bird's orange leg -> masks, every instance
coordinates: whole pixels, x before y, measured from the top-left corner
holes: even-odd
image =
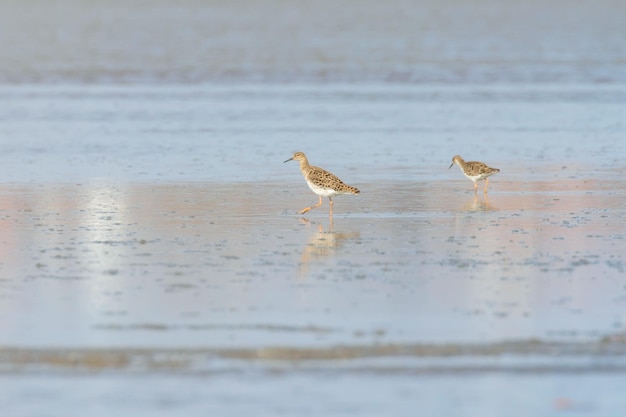
[[[322,205],[322,198],[323,197],[319,196],[319,200],[318,204],[317,204],[313,206],[302,209],[299,213],[299,214],[303,214],[308,212],[314,208],[318,207]]]
[[[487,177],[485,180],[485,184],[484,193],[487,194],[488,185],[489,181]]]
[[[478,192],[477,191],[477,186],[478,188],[477,184],[477,183],[478,182],[474,181],[474,193]]]
[[[329,197],[330,212],[329,214],[331,218],[333,214],[333,204],[334,204],[332,199],[333,198]]]

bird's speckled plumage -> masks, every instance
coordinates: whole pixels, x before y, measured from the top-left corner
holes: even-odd
[[[500,172],[500,170],[496,168],[492,168],[482,162],[472,161],[464,161],[462,157],[458,155],[454,155],[450,169],[455,163],[459,166],[465,176],[474,182],[474,190],[476,193],[477,185],[477,181],[485,180],[485,187],[484,192],[487,193],[488,183],[488,177],[496,173]]]
[[[328,197],[330,202],[330,212],[331,216],[333,204],[332,197],[336,195],[345,194],[360,194],[359,189],[346,184],[335,175],[323,169],[310,164],[305,154],[301,152],[296,152],[292,157],[284,162],[295,160],[299,162],[300,169],[310,189],[321,198],[317,205],[303,209],[300,213],[302,214],[307,212],[313,208],[318,207],[322,204],[322,196]]]

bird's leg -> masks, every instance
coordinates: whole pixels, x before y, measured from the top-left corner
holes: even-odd
[[[327,197],[329,198],[330,212],[330,214],[329,214],[332,219],[333,209],[333,204],[334,204],[332,199],[331,197]],[[321,200],[321,197],[320,198]]]
[[[478,182],[474,181],[474,193],[478,192],[477,191],[477,186],[478,188],[477,184],[477,183]]]
[[[488,183],[489,181],[487,177],[485,180],[485,184],[484,193],[487,194],[488,190],[487,192],[488,187]]]
[[[314,208],[318,207],[322,205],[322,198],[323,197],[319,196],[319,200],[318,204],[315,205],[301,210],[299,213],[299,214],[303,214],[308,212]]]

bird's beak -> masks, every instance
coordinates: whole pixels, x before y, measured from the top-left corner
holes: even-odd
[[[450,170],[454,164],[454,161],[453,161],[449,168]]]
[[[290,158],[284,161],[283,163],[289,162],[290,161],[294,159],[292,158],[294,157]]]

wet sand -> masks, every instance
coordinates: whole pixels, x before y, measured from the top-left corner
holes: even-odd
[[[155,347],[205,346],[208,333],[211,347],[307,347],[370,343],[434,343],[515,340],[598,340],[623,330],[624,268],[622,249],[625,237],[623,200],[626,190],[622,183],[570,180],[530,183],[499,181],[494,177],[490,195],[472,195],[471,182],[458,180],[428,184],[402,183],[362,184],[362,195],[338,198],[332,220],[326,204],[305,218],[295,212],[316,198],[298,181],[287,184],[86,184],[4,187],[2,193],[4,308],[13,318],[3,324],[4,345],[76,347],[120,346]]]
[[[559,416],[570,413],[612,417],[624,411],[626,281],[624,277],[626,127],[623,1],[555,1],[533,4],[520,0],[343,2],[340,6],[307,1],[258,3],[185,0],[139,2],[62,0],[53,2],[7,0],[0,7],[0,175],[0,402],[4,416],[69,415],[79,410],[91,416],[308,415]],[[359,196],[337,197],[332,222],[326,204],[303,218],[296,211],[315,202],[294,164],[281,163],[297,150],[363,191]],[[500,168],[487,195],[471,193],[472,184],[448,164],[455,153]]]
[[[0,93],[10,105],[3,108],[0,202],[0,293],[4,320],[0,324],[0,378],[5,402],[16,416],[88,407],[93,415],[196,414],[212,409],[221,414],[308,414],[413,415],[417,405],[442,416],[459,409],[477,417],[492,409],[551,415],[571,411],[608,415],[623,407],[624,351],[626,287],[623,253],[625,206],[622,88],[587,86],[325,86],[219,86],[193,87],[46,86],[2,87]],[[311,159],[363,191],[359,196],[338,196],[331,223],[327,202],[304,218],[296,212],[316,201],[294,164],[281,163],[296,150],[306,151]],[[491,181],[489,194],[472,194],[472,184],[449,161],[458,152],[502,169]],[[590,387],[602,387],[604,398],[593,395]]]
[[[295,171],[293,180],[286,183],[148,183],[4,184],[1,190],[2,311],[0,365],[6,400],[20,416],[39,411],[52,395],[59,409],[107,403],[101,412],[128,415],[169,410],[180,416],[213,407],[229,414],[254,409],[266,416],[283,409],[293,413],[341,413],[351,410],[367,416],[385,411],[410,416],[416,400],[439,386],[471,415],[481,415],[485,407],[506,410],[487,394],[502,377],[519,390],[506,401],[545,412],[596,411],[624,406],[617,390],[625,371],[624,353],[626,288],[623,251],[626,188],[622,182],[569,179],[523,182],[493,177],[489,196],[471,193],[471,183],[451,170],[451,181],[361,183],[362,195],[336,198],[334,219],[327,217],[327,204],[303,218],[295,212],[315,200]],[[588,384],[602,386],[618,403],[611,405],[583,392]],[[301,386],[318,393],[296,394],[298,401],[274,396]],[[421,406],[439,411],[447,400],[440,396],[425,400]],[[353,387],[379,393],[366,402],[353,397]],[[582,382],[568,388],[555,382],[572,373]],[[81,390],[71,398],[64,392],[76,389],[68,376],[80,377]],[[18,403],[10,399],[34,395],[39,401]],[[178,389],[158,399],[171,383]],[[208,381],[204,389],[193,381]],[[226,398],[246,399],[235,404]]]

